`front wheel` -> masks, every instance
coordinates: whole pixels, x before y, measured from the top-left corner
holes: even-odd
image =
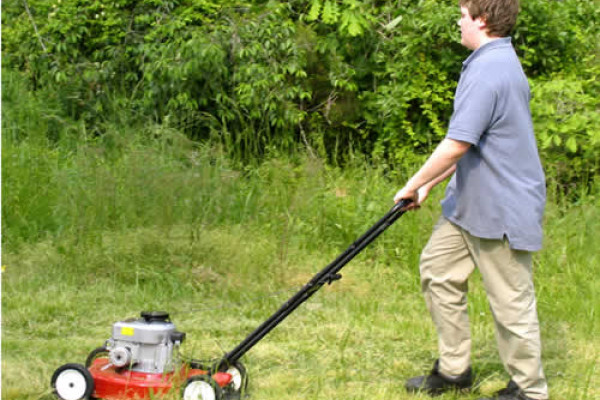
[[[66,400],[86,400],[90,398],[94,391],[94,382],[91,373],[83,366],[79,364],[65,364],[57,369],[52,376],[51,383],[54,389],[54,393],[59,399]]]
[[[214,380],[209,375],[197,375],[189,378],[185,383],[182,390],[182,400],[222,400],[223,396],[222,390]]]

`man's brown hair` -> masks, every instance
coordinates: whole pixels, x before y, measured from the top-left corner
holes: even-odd
[[[488,34],[492,36],[504,37],[509,35],[515,24],[519,10],[519,0],[459,0],[460,6],[465,7],[469,10],[470,16],[474,19],[481,17],[486,23],[486,29]]]

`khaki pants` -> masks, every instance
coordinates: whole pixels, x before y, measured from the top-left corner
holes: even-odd
[[[438,332],[440,359],[440,373],[447,375],[459,375],[469,367],[471,342],[467,304],[467,281],[476,266],[480,270],[496,326],[496,335],[500,357],[507,372],[528,397],[535,399],[548,399],[548,390],[541,363],[541,346],[532,273],[532,256],[530,252],[509,249],[508,240],[493,240],[474,237],[464,230],[441,217],[436,225],[429,241],[422,253],[420,267],[422,288],[426,303]]]

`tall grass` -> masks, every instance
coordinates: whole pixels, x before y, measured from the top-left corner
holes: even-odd
[[[4,81],[2,129],[2,264],[2,399],[52,399],[48,383],[54,369],[67,362],[83,362],[87,354],[109,337],[111,324],[150,308],[170,311],[179,329],[189,334],[182,352],[196,358],[214,358],[231,349],[312,276],[390,208],[393,194],[407,171],[400,171],[394,179],[358,160],[344,170],[325,165],[320,160],[300,155],[269,157],[259,166],[235,169],[217,147],[192,144],[176,131],[157,125],[128,125],[116,120],[104,122],[102,137],[89,137],[82,125],[56,113],[51,100],[43,102],[32,96],[17,81]],[[419,292],[417,261],[438,212],[442,188],[438,188],[427,206],[402,218],[343,271],[344,279],[328,286],[250,351],[244,360],[250,371],[252,399],[354,399],[425,398],[404,393],[403,379],[428,369],[436,355],[436,337]],[[598,261],[595,240],[599,232],[600,215],[595,198],[582,199],[573,206],[554,195],[547,208],[545,249],[536,256],[536,282],[544,346],[544,359],[553,399],[599,399],[598,359],[600,355]],[[481,392],[488,393],[502,386],[506,379],[496,354],[492,321],[479,276],[475,274],[470,296],[470,312],[473,329],[473,359]],[[459,398],[451,393],[441,399]]]
[[[104,135],[89,138],[83,125],[59,117],[51,106],[41,103],[22,88],[12,89],[18,81],[6,83],[3,113],[3,138],[4,236],[4,245],[10,248],[24,242],[34,242],[45,237],[68,235],[81,238],[107,230],[147,226],[171,226],[181,223],[199,227],[203,224],[255,223],[268,228],[300,231],[320,237],[326,235],[338,243],[345,243],[368,222],[358,223],[350,215],[359,214],[373,218],[388,206],[393,185],[376,184],[382,172],[363,165],[344,171],[326,166],[318,159],[267,158],[260,166],[236,170],[216,147],[199,145],[190,141],[177,131],[157,125],[130,126],[108,122],[102,127]],[[57,123],[56,134],[50,134],[52,123]],[[356,197],[356,191],[368,195]]]

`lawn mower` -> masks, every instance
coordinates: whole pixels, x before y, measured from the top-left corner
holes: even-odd
[[[167,312],[157,311],[142,312],[140,317],[117,322],[113,325],[111,338],[89,354],[84,365],[71,363],[63,365],[54,372],[51,382],[55,396],[63,400],[103,399],[108,400],[123,400],[127,399],[150,400],[172,393],[169,398],[181,398],[185,400],[210,400],[239,399],[246,389],[248,380],[246,369],[240,361],[241,357],[255,345],[297,308],[325,285],[341,279],[340,270],[405,212],[403,208],[411,202],[403,199],[332,262],[318,273],[270,317],[251,333],[234,349],[215,362],[205,364],[197,360],[184,360],[179,353],[179,348],[185,339],[185,333],[177,331]]]

